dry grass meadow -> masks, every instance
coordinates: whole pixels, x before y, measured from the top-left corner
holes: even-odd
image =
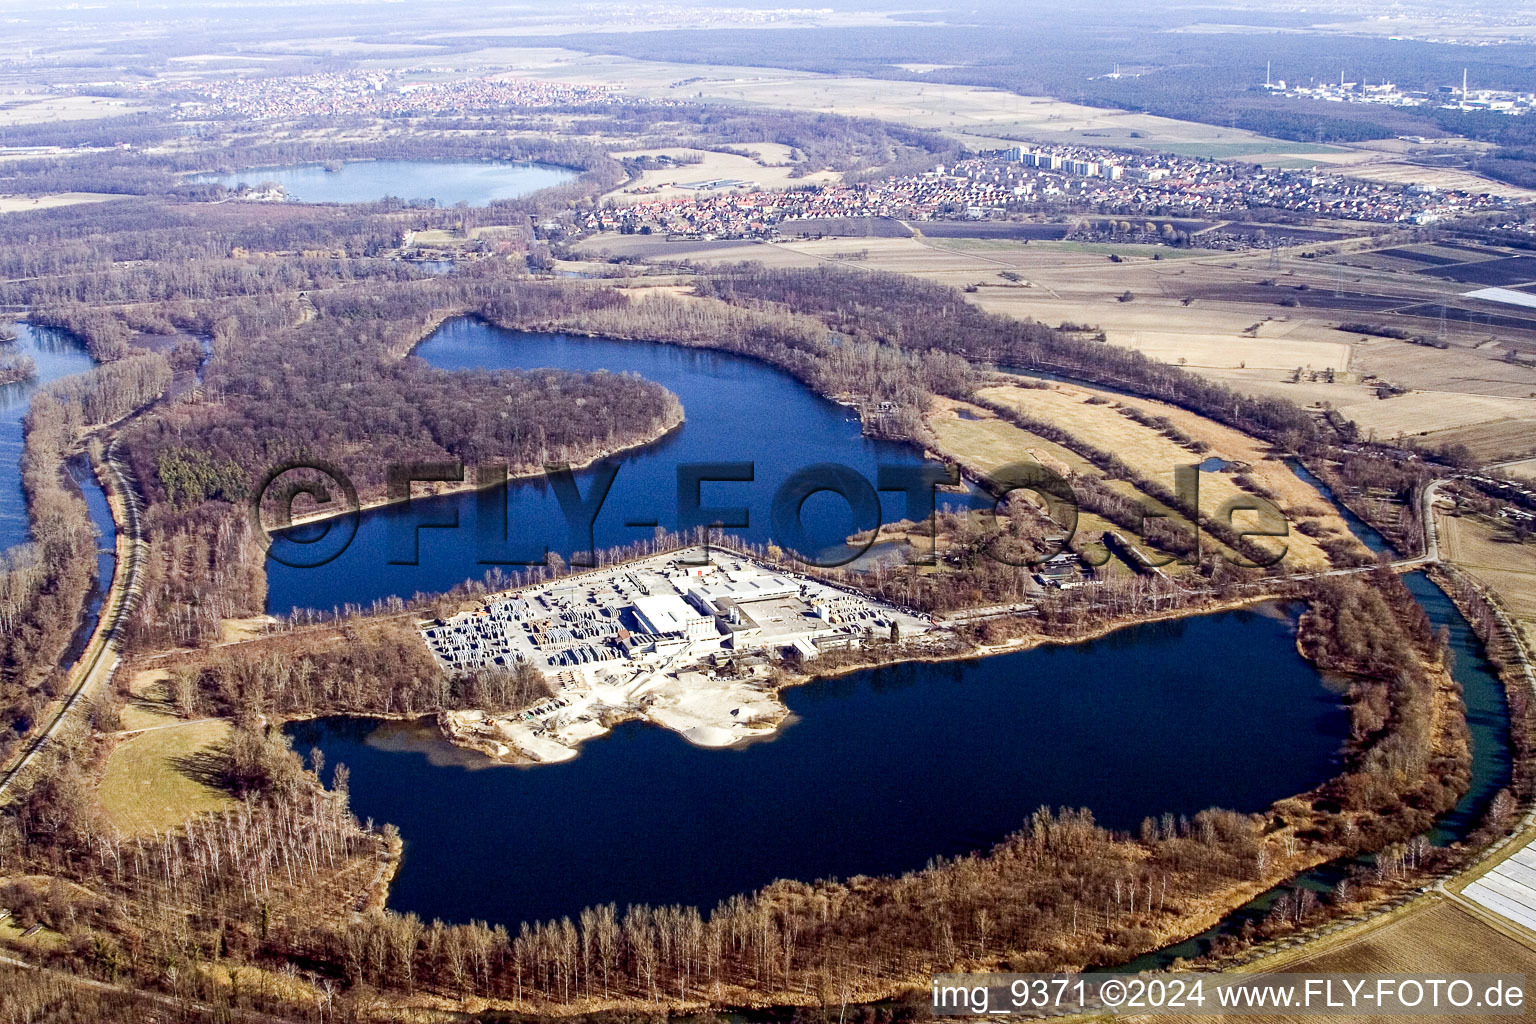
[[[1536,457],[1505,464],[1501,467],[1503,471],[1514,477],[1525,480],[1536,481]]]
[[[102,202],[124,198],[118,195],[105,193],[68,192],[48,195],[0,195],[0,214],[34,210],[40,210],[72,205]]]
[[[1436,520],[1443,555],[1455,563],[1496,594],[1523,633],[1530,648],[1536,650],[1536,542],[1515,543],[1509,531],[1481,517],[1438,514]]]
[[[0,91],[0,126],[28,125],[62,121],[73,121],[125,116],[140,111],[143,107],[122,99],[89,96],[55,95],[15,90]]]
[[[1348,529],[1336,512],[1282,463],[1271,459],[1266,444],[1189,412],[1149,400],[1132,399],[1076,385],[1053,384],[1046,388],[1029,388],[1005,383],[979,389],[977,398],[1015,408],[1029,417],[1047,421],[1094,448],[1110,451],[1126,462],[1140,478],[1172,489],[1174,468],[1214,456],[1238,464],[1273,496],[1292,527],[1287,544],[1287,561],[1301,567],[1319,567],[1329,564],[1319,541],[1330,537],[1349,538]],[[943,453],[984,474],[1008,463],[1032,459],[1065,474],[1103,475],[1084,457],[1073,449],[1007,423],[983,407],[937,398],[926,420]],[[1211,514],[1229,500],[1249,496],[1231,472],[1200,474],[1201,508]],[[1133,408],[1149,415],[1166,416],[1175,427],[1207,447],[1199,455],[1160,431],[1132,420],[1121,408]],[[1129,481],[1110,481],[1112,489],[1144,499],[1152,509],[1183,518],[1137,491]],[[1095,518],[1096,528],[1081,518],[1079,536],[1091,536],[1107,527]],[[1295,528],[1302,522],[1311,522],[1316,540]]]
[[[604,253],[660,262],[692,261],[706,266],[752,260],[773,267],[836,266],[850,270],[904,273],[967,290],[969,299],[989,312],[1051,324],[1074,323],[1102,330],[1107,340],[1252,393],[1281,397],[1316,410],[1334,409],[1355,422],[1362,436],[1440,446],[1465,443],[1480,460],[1495,461],[1530,456],[1536,448],[1536,367],[1506,361],[1511,346],[1536,351],[1536,336],[1404,312],[1458,299],[1468,285],[1362,265],[1377,257],[1349,252],[1350,265],[1285,254],[1207,252],[1157,260],[1114,245],[1118,263],[1097,247],[1034,241],[924,238],[919,232],[910,238],[826,238],[780,241],[671,241],[633,236],[602,236],[582,242],[581,251],[593,259]],[[1338,329],[1357,320],[1443,340],[1445,348]],[[1350,309],[1363,295],[1394,307],[1378,314]]]
[[[220,809],[232,803],[232,798],[198,777],[212,766],[231,730],[228,721],[214,719],[193,721],[150,729],[120,741],[110,754],[97,796],[110,821],[126,834],[140,834],[177,827],[196,814]]]
[[[1316,944],[1320,951],[1298,959],[1288,955],[1282,964],[1275,958],[1256,965],[1259,970],[1310,973],[1442,974],[1450,972],[1536,975],[1536,947],[1515,938],[1453,902],[1423,899],[1387,922]],[[1271,1014],[1240,1017],[1242,1021],[1263,1024],[1358,1021],[1360,1016]],[[1150,1024],[1212,1022],[1224,1019],[1218,1016],[1146,1016],[1125,1019]],[[1412,1017],[1414,1021],[1436,1022],[1487,1021],[1486,1016],[1428,1015]]]
[[[755,159],[735,154],[680,148],[614,151],[614,157],[666,156],[696,159],[700,162],[641,172],[639,180],[622,189],[609,193],[605,197],[618,205],[699,195],[695,191],[674,187],[679,184],[715,179],[740,179],[761,187],[776,189],[841,181],[841,174],[829,171],[819,171],[796,178],[791,176],[794,169],[783,147],[763,143],[754,148],[759,157]]]
[[[964,138],[972,146],[996,145],[1001,140],[1033,139],[1044,142],[1152,146],[1193,155],[1273,160],[1324,155],[1348,160],[1355,151],[1344,147],[1287,142],[1243,130],[1082,105],[1036,96],[1023,96],[1002,90],[922,81],[894,81],[764,68],[648,61],[610,55],[587,55],[565,49],[487,48],[455,59],[517,65],[522,75],[554,81],[615,84],[633,93],[658,98],[715,101],[885,119],[921,128],[931,128]]]

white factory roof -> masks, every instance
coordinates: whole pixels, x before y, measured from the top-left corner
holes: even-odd
[[[690,621],[697,621],[705,616],[687,604],[681,597],[674,595],[654,595],[634,598],[634,607],[652,633],[677,632],[686,632]]]
[[[726,597],[738,603],[748,603],[754,601],[793,595],[799,592],[799,585],[792,579],[764,574],[751,574],[728,580],[709,580],[688,583],[689,591],[703,597],[713,604]]]

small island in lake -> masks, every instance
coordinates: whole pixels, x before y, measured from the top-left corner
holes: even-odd
[[[8,384],[32,380],[38,376],[38,369],[36,363],[30,356],[21,355],[5,360],[0,360],[0,385]]]

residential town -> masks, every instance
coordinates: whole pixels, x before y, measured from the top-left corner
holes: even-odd
[[[381,72],[325,72],[302,76],[253,79],[221,78],[178,83],[172,91],[188,97],[178,105],[178,115],[190,119],[216,114],[259,120],[282,118],[354,115],[391,116],[456,113],[469,110],[576,105],[622,102],[619,88],[604,85],[555,83],[509,76],[497,76],[438,82],[409,81],[409,77],[429,73],[427,69],[408,69],[394,75]]]
[[[890,217],[906,220],[989,219],[1017,213],[1088,213],[1145,216],[1229,216],[1257,210],[1273,210],[1311,217],[1382,223],[1431,223],[1446,217],[1506,208],[1507,201],[1493,195],[1373,182],[1314,171],[1268,170],[1254,165],[1159,155],[1126,154],[1087,146],[1036,150],[1017,147],[935,167],[929,172],[889,177],[876,182],[809,186],[784,191],[763,189],[750,182],[736,189],[696,189],[692,195],[605,207],[586,216],[586,229],[719,238],[770,237],[786,222],[821,218]]]

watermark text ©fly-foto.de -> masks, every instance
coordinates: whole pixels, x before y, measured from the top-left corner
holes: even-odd
[[[882,524],[881,493],[901,494],[905,521],[929,524],[928,551],[913,564],[935,565],[941,488],[957,488],[961,479],[955,467],[929,462],[878,465],[874,482],[853,467],[824,461],[793,472],[776,486],[768,511],[772,541],[801,562],[827,569],[847,564],[869,551]],[[356,535],[362,511],[358,490],[346,473],[332,463],[299,460],[272,466],[254,490],[250,505],[253,522],[272,559],[297,569],[326,565],[345,551]],[[530,543],[509,518],[507,466],[496,464],[467,467],[463,462],[413,462],[392,464],[386,471],[386,498],[391,505],[411,507],[414,484],[475,488],[476,561],[489,566],[532,566],[548,564],[548,545]],[[1053,525],[1044,550],[1023,552],[990,540],[980,551],[995,562],[1022,568],[1041,565],[1067,549],[1079,525],[1079,501],[1070,479],[1040,463],[1024,462],[1001,466],[977,480],[997,515],[1013,500],[1030,501]],[[1142,536],[1151,521],[1177,515],[1227,528],[1230,540],[1287,538],[1290,524],[1277,506],[1258,495],[1233,496],[1209,514],[1200,506],[1200,467],[1182,464],[1173,468],[1174,486],[1168,501],[1141,503]],[[678,463],[672,527],[676,532],[749,529],[752,509],[745,505],[704,504],[704,486],[737,485],[744,499],[758,483],[753,461]],[[546,465],[541,479],[556,499],[574,565],[597,565],[594,529],[623,463],[604,461],[585,471],[585,494],[569,464]],[[387,562],[398,565],[418,565],[421,529],[460,529],[458,505],[412,515],[397,507],[387,521]],[[848,506],[859,542],[821,550],[809,539],[805,519],[807,501],[822,492],[838,496]],[[1281,543],[1221,556],[1245,569],[1277,565],[1289,549]],[[1200,561],[1198,530],[1188,551],[1159,557],[1140,551],[1139,558],[1149,568]],[[660,529],[660,514],[637,515],[630,511],[625,528]]]

